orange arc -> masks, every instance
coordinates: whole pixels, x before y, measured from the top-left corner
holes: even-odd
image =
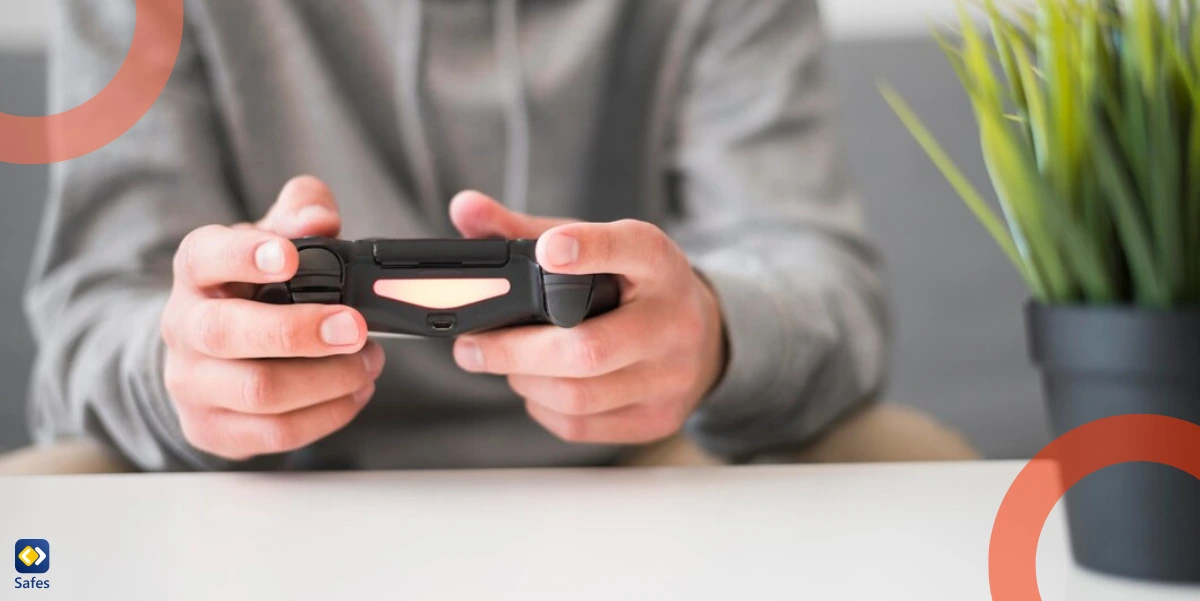
[[[1107,467],[1124,463],[1145,462],[1168,465],[1200,479],[1200,426],[1183,420],[1157,415],[1124,415],[1098,420],[1075,429],[1050,443],[1022,470],[1007,492],[994,522],[989,549],[989,580],[993,601],[1041,601],[1036,572],[1036,554],[1040,536],[1049,515],[1064,493],[1088,475]]]
[[[164,91],[178,59],[184,31],[184,0],[136,0],[136,24],[132,43],[124,61],[114,78],[96,95],[80,106],[58,114],[40,117],[29,117],[0,113],[0,162],[19,164],[45,164],[66,161],[94,152],[120,137],[145,116]]]

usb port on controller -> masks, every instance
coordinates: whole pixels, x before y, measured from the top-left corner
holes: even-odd
[[[440,332],[445,332],[453,330],[457,324],[457,319],[455,315],[451,314],[436,314],[428,317],[427,323],[432,330]]]

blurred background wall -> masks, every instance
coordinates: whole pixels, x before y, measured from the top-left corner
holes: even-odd
[[[1047,439],[1037,379],[1026,358],[1021,311],[1026,295],[1017,276],[890,112],[877,91],[877,81],[890,82],[905,95],[981,189],[988,189],[969,109],[949,67],[928,35],[929,24],[950,22],[954,14],[953,0],[823,0],[826,22],[833,39],[830,61],[840,108],[840,124],[849,165],[862,193],[871,228],[886,257],[894,311],[895,349],[888,399],[918,407],[963,430],[990,458],[1015,458],[1032,456]],[[0,451],[27,443],[22,409],[33,350],[19,301],[45,192],[45,168],[0,164],[0,317]],[[44,114],[44,45],[52,0],[0,0],[0,111],[26,115]]]

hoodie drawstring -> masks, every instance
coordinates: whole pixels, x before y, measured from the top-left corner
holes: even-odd
[[[506,146],[502,202],[511,209],[522,212],[528,211],[529,179],[532,158],[531,147],[532,128],[520,42],[520,0],[495,0],[494,33],[495,50],[505,126]],[[423,0],[403,0],[399,6],[398,20],[403,29],[397,44],[398,86],[404,143],[413,162],[420,203],[430,215],[444,214],[449,198],[445,196],[437,172],[435,155],[426,124],[422,93],[425,60],[424,51],[424,13]]]
[[[531,166],[531,127],[530,110],[525,85],[525,76],[520,45],[520,0],[498,0],[495,27],[496,54],[499,65],[504,106],[506,131],[506,150],[504,196],[502,200],[511,209],[521,212],[528,211],[529,177]]]
[[[402,28],[397,43],[397,64],[399,72],[397,93],[401,112],[402,133],[407,151],[414,164],[414,176],[417,185],[418,199],[428,215],[445,215],[445,207],[449,199],[443,196],[424,115],[422,93],[424,54],[424,17],[422,0],[404,0],[399,6],[398,22]]]

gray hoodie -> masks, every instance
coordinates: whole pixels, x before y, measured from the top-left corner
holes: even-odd
[[[375,398],[351,426],[303,451],[263,463],[232,464],[199,452],[185,441],[163,382],[159,319],[170,288],[172,253],[187,232],[205,224],[241,222],[262,216],[288,178],[309,172],[331,184],[342,206],[345,238],[453,236],[447,203],[456,190],[477,189],[534,214],[601,220],[636,218],[658,223],[679,242],[713,286],[724,309],[731,358],[723,379],[687,423],[687,432],[707,450],[735,459],[773,448],[802,443],[878,391],[885,372],[885,311],[876,259],[862,232],[860,209],[843,173],[831,126],[832,95],[822,70],[823,39],[815,0],[187,0],[185,41],[169,86],[150,113],[120,140],[88,156],[56,165],[26,305],[39,348],[31,393],[31,426],[39,442],[85,433],[104,438],[145,470],[344,466],[367,469],[605,464],[622,452],[618,447],[564,444],[532,423],[502,378],[466,375],[455,367],[446,341],[383,341],[389,359]],[[134,0],[65,0],[61,5],[52,50],[51,112],[77,106],[105,85],[123,60],[134,26]]]

